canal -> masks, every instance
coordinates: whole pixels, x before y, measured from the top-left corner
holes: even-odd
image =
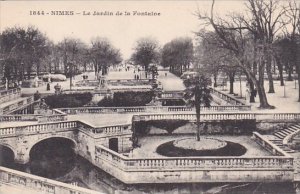
[[[21,165],[14,163],[14,158],[12,150],[3,146],[0,146],[0,165],[36,175],[57,180],[63,182],[72,184],[109,194],[154,193],[167,193],[171,194],[176,193],[180,194],[183,193],[187,194],[190,193],[194,194],[201,193],[215,193],[236,194],[241,193],[246,194],[255,193],[260,194],[264,193],[277,194],[291,194],[296,193],[292,183],[241,183],[203,184],[199,183],[187,184],[150,184],[128,185],[121,182],[100,169],[91,164],[83,158],[75,154],[74,149],[74,145],[72,141],[60,138],[52,138],[40,142],[33,147],[30,153],[30,162],[25,165]]]

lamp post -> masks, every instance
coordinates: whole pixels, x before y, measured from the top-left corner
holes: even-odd
[[[286,86],[285,81],[283,87],[284,85],[284,93],[283,97],[286,98],[286,88],[285,84]]]

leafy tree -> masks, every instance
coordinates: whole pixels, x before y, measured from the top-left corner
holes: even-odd
[[[1,55],[3,59],[4,63],[4,71],[6,78],[11,79],[18,79],[23,80],[26,72],[29,79],[33,69],[39,76],[40,70],[40,66],[45,58],[49,55],[49,41],[47,37],[36,28],[30,25],[27,29],[19,27],[8,28],[1,33],[1,42],[0,40],[1,48]]]
[[[178,75],[181,75],[182,73],[190,68],[190,65],[193,60],[194,51],[192,39],[187,37],[180,37],[182,38],[178,38],[174,39],[168,43],[165,44],[162,50],[161,62],[162,66],[166,67],[170,67],[170,72],[174,73]]]
[[[205,107],[210,107],[210,104],[212,100],[212,97],[210,93],[210,89],[208,88],[210,84],[210,79],[204,75],[202,74],[198,74],[198,75],[190,79],[185,79],[184,83],[186,87],[185,94],[185,99],[189,100],[188,101],[188,104],[195,107],[196,111],[196,112],[197,134],[196,132],[197,141],[200,141],[200,111],[202,103]]]
[[[74,73],[76,73],[77,70],[80,65],[82,65],[82,60],[84,51],[86,47],[86,45],[79,39],[69,38],[65,38],[60,42],[58,43],[58,47],[60,55],[61,56],[64,67],[64,74],[67,76],[72,77]]]
[[[148,72],[149,65],[152,63],[157,63],[158,61],[159,54],[158,50],[159,48],[158,43],[155,39],[149,38],[140,38],[136,43],[133,54],[132,53],[131,59],[134,63],[134,64],[143,66],[146,72]]]
[[[98,37],[91,40],[92,47],[90,48],[89,55],[94,66],[95,72],[97,76],[101,70],[103,75],[107,74],[108,66],[113,65],[120,63],[122,60],[121,55],[119,50],[114,47],[113,46],[108,39],[99,37]]]

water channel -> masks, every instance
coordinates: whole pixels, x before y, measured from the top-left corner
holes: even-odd
[[[30,162],[25,165],[19,165],[14,163],[12,151],[5,147],[0,146],[0,165],[25,172],[48,178],[54,179],[62,182],[75,184],[79,186],[99,191],[107,194],[152,193],[160,193],[179,194],[183,193],[186,194],[190,193],[194,194],[201,193],[215,193],[236,194],[241,193],[246,194],[255,193],[260,194],[264,193],[277,194],[291,194],[296,193],[292,183],[236,183],[206,184],[197,183],[189,184],[150,184],[128,185],[121,182],[100,169],[94,166],[82,157],[76,155],[73,150],[73,142],[62,138],[50,138],[52,139],[45,140],[35,145],[30,152]]]

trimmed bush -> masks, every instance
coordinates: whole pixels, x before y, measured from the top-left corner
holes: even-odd
[[[92,94],[90,93],[79,93],[75,94],[63,94],[47,96],[45,99],[46,104],[51,108],[58,108],[75,107],[80,107],[85,105],[89,103],[92,99]]]
[[[178,157],[199,156],[241,156],[245,154],[247,150],[245,147],[237,143],[226,141],[227,145],[226,146],[219,149],[209,150],[199,150],[187,149],[176,147],[174,145],[174,141],[171,141],[166,143],[162,144],[157,148],[156,152],[161,155],[171,157]]]
[[[107,107],[111,106],[116,107],[138,106],[144,106],[149,103],[154,95],[155,94],[151,91],[143,92],[135,92],[129,91],[131,92],[118,92],[114,93],[114,95],[113,99],[107,98],[105,98],[98,102],[98,106],[102,106]]]

